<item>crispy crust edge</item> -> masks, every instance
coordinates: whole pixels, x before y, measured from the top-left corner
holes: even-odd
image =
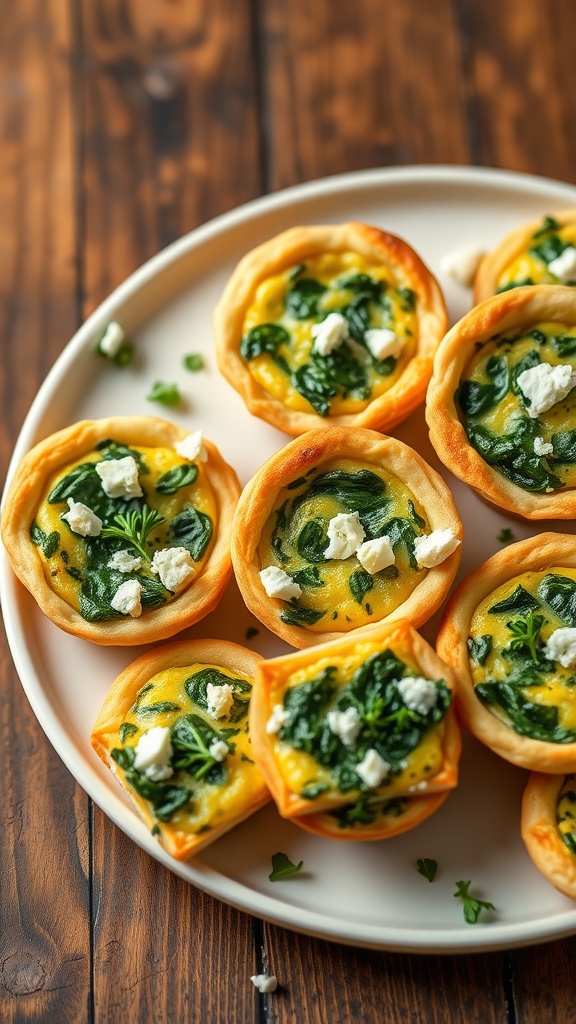
[[[565,775],[555,776],[532,772],[523,795],[521,818],[521,835],[527,850],[537,869],[561,892],[572,899],[576,899],[576,856],[571,853],[559,835],[556,823],[556,808],[558,796],[565,779]]]
[[[496,293],[497,282],[504,270],[528,247],[534,233],[542,223],[543,216],[516,229],[505,237],[482,261],[478,269],[474,284],[473,300],[476,305]],[[576,208],[550,214],[562,227],[576,222]]]

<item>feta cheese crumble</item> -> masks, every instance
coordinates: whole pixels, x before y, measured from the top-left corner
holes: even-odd
[[[544,656],[550,660],[558,662],[564,668],[572,668],[576,666],[576,628],[566,627],[562,627],[555,630],[548,639],[544,648]]]
[[[290,712],[280,704],[275,704],[272,709],[272,712],[266,724],[266,733],[270,735],[278,733],[281,728],[289,723],[291,718]]]
[[[128,499],[142,496],[143,492],[138,479],[138,465],[133,456],[126,456],[119,459],[107,459],[95,464],[95,470],[101,480],[103,490],[109,498],[123,498]]]
[[[438,690],[434,681],[421,677],[405,677],[395,682],[404,703],[408,709],[416,712],[422,715],[425,715],[436,706],[438,695]]]
[[[364,540],[365,534],[357,512],[350,513],[341,513],[330,519],[327,531],[328,538],[330,543],[324,552],[324,557],[328,559],[345,559],[353,555]]]
[[[88,536],[93,537],[99,536],[103,525],[102,521],[88,506],[69,497],[67,501],[69,509],[67,513],[62,514],[61,518],[67,522],[73,532],[84,537]]]
[[[262,974],[251,976],[251,981],[260,993],[267,994],[274,992],[278,986],[277,978],[274,975]]]
[[[368,787],[375,788],[379,786],[383,780],[389,773],[391,765],[383,759],[376,749],[372,748],[367,751],[362,761],[356,765],[355,770],[361,779]]]
[[[130,579],[121,584],[113,596],[110,603],[112,608],[124,615],[129,615],[134,618],[139,617],[142,613],[141,596],[143,588],[139,581]]]
[[[484,256],[484,250],[475,243],[466,243],[452,250],[443,256],[440,262],[440,267],[443,272],[451,277],[458,283],[465,287],[471,287],[473,283],[481,261]]]
[[[164,587],[172,592],[177,593],[186,585],[195,571],[194,562],[188,550],[183,547],[169,547],[157,550],[154,554],[151,565],[152,572],[158,575]]]
[[[404,347],[404,339],[400,338],[391,330],[387,328],[372,328],[367,330],[364,335],[364,339],[367,346],[374,358],[382,360],[391,357],[397,358]]]
[[[546,442],[542,437],[539,436],[534,439],[534,451],[537,456],[545,456],[553,454],[553,446],[550,442]]]
[[[209,755],[217,762],[223,762],[229,752],[229,747],[224,741],[215,739],[212,742],[209,748]]]
[[[173,769],[170,763],[173,754],[173,750],[170,740],[170,727],[155,726],[142,734],[135,748],[134,768],[142,773],[153,782],[163,781],[173,776]]]
[[[233,704],[234,696],[231,684],[217,684],[207,683],[207,708],[210,715],[217,719],[227,716]]]
[[[388,536],[384,536],[372,540],[366,541],[357,548],[356,555],[363,568],[369,573],[374,574],[394,564],[395,562],[395,556],[392,545]]]
[[[267,596],[287,601],[293,598],[299,598],[302,593],[301,587],[293,580],[291,576],[282,569],[276,566],[270,566],[260,571],[260,578],[265,590]]]
[[[197,461],[206,462],[208,458],[207,452],[203,442],[203,429],[190,433],[180,441],[174,445],[175,451],[183,458],[191,462]]]
[[[440,564],[454,552],[461,542],[450,528],[435,530],[430,534],[426,534],[416,538],[414,542],[414,551],[419,568],[432,568]]]
[[[144,567],[146,560],[139,556],[134,556],[130,550],[121,550],[115,552],[107,564],[108,568],[119,571],[123,573],[136,572]]]
[[[352,706],[343,711],[335,709],[328,712],[327,717],[328,726],[332,733],[340,739],[344,746],[349,747],[353,745],[361,729],[361,717],[356,707]]]
[[[125,339],[125,335],[122,327],[118,322],[112,321],[107,326],[103,335],[98,344],[98,348],[102,355],[106,356],[107,358],[112,359],[117,355]]]
[[[576,248],[573,246],[567,246],[560,255],[548,263],[548,271],[564,283],[569,281],[576,280]]]
[[[528,401],[527,411],[531,418],[536,418],[543,413],[549,410],[560,401],[564,399],[576,384],[576,374],[570,364],[562,364],[554,365],[543,362],[522,372],[516,380],[523,395]]]
[[[345,317],[341,314],[334,312],[329,314],[324,320],[312,326],[311,333],[314,340],[312,351],[322,356],[326,356],[343,343],[349,336],[348,322]]]

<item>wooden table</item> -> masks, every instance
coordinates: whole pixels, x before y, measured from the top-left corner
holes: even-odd
[[[268,191],[336,172],[396,164],[445,163],[490,165],[576,180],[575,6],[572,0],[482,0],[314,0],[3,0],[0,21],[0,231],[2,460],[4,467],[31,400],[51,364],[84,317],[138,265],[178,236],[221,212]],[[0,1021],[211,1024],[444,1023],[565,1024],[576,1021],[573,978],[574,939],[522,951],[457,957],[415,956],[353,950],[284,931],[230,909],[188,886],[132,845],[80,791],[48,743],[28,707],[5,645],[2,650],[0,888]],[[260,965],[263,945],[284,986],[266,1005],[248,980]]]

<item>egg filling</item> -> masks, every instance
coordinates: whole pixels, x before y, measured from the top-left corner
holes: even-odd
[[[576,224],[562,226],[552,217],[545,217],[532,237],[530,246],[518,255],[503,271],[497,281],[497,292],[503,292],[519,286],[547,284],[576,284],[576,268],[573,273],[560,271],[561,264],[554,263],[562,254],[576,246]]]
[[[393,386],[416,350],[418,327],[415,292],[406,286],[390,267],[372,261],[355,252],[325,253],[262,281],[246,313],[240,352],[254,378],[266,392],[294,410],[326,416],[357,413],[365,409],[371,400],[383,394]]]
[[[557,828],[562,839],[570,851],[576,855],[576,776],[568,775],[563,783],[558,796],[556,814]]]
[[[47,584],[89,622],[104,621],[153,610],[172,600],[199,576],[212,548],[217,520],[216,501],[202,461],[188,461],[171,448],[129,447],[104,439],[95,450],[61,469],[49,479],[29,533],[37,546]]]

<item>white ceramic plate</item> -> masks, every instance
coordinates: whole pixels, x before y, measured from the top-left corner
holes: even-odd
[[[67,635],[44,618],[27,592],[15,581],[4,558],[1,568],[1,591],[9,642],[24,689],[46,734],[78,782],[125,833],[166,866],[205,891],[244,910],[296,930],[357,945],[417,952],[456,952],[506,948],[560,937],[576,930],[576,908],[536,872],[519,838],[520,797],[527,776],[467,738],[459,788],[433,817],[413,831],[382,844],[338,843],[312,836],[283,821],[270,805],[187,865],[171,861],[137,817],[115,781],[91,750],[88,736],[111,681],[142,649],[103,649]],[[190,429],[202,426],[245,483],[261,463],[289,438],[248,414],[240,398],[218,374],[212,340],[212,309],[236,261],[249,248],[291,225],[355,219],[378,225],[405,237],[439,276],[454,321],[470,308],[470,293],[439,274],[441,255],[465,241],[491,247],[523,221],[576,204],[576,188],[548,180],[497,171],[461,168],[420,167],[356,173],[304,185],[252,203],[223,216],[178,241],[138,270],[106,300],[74,337],[43,384],[24,425],[14,456],[14,463],[40,438],[81,418],[125,414],[164,414],[145,399],[153,380],[177,381],[186,400],[182,408],[167,415]],[[465,533],[461,577],[499,548],[499,529],[511,525],[517,540],[539,532],[535,525],[522,526],[480,503],[470,491],[443,470],[430,446],[421,410],[396,431],[448,479],[464,522]],[[221,637],[245,644],[246,628],[254,623],[232,583],[216,612],[185,633],[191,637]],[[123,372],[95,357],[94,344],[104,323],[118,319],[136,342],[137,360]],[[472,879],[472,893],[495,904],[497,911],[474,926],[464,924],[460,901],[453,898],[456,880]],[[306,866],[296,878],[275,884],[268,881],[271,855],[280,849]],[[263,629],[251,644],[267,657],[284,652],[288,647]],[[431,885],[414,868],[418,857],[434,857],[440,864],[437,880]],[[206,370],[188,375],[181,365],[184,353],[204,352]],[[437,617],[423,632],[433,641]],[[545,523],[546,528],[566,531],[567,524]]]

